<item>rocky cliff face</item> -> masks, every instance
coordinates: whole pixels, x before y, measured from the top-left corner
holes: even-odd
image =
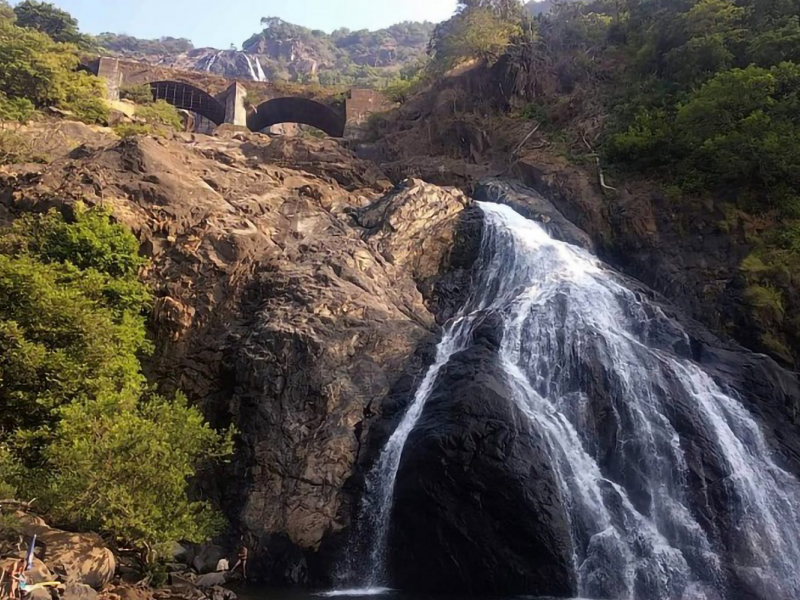
[[[359,458],[364,428],[388,406],[402,406],[437,338],[435,287],[438,273],[446,269],[459,215],[470,202],[463,194],[412,181],[391,194],[386,204],[376,203],[389,185],[375,166],[361,161],[332,141],[310,143],[236,134],[216,138],[187,135],[173,141],[144,138],[79,149],[39,171],[19,170],[3,180],[3,205],[10,214],[53,207],[66,211],[77,201],[110,206],[118,219],[132,227],[152,261],[148,276],[156,290],[152,326],[158,348],[149,366],[150,376],[167,390],[181,388],[205,408],[214,425],[235,424],[241,436],[232,467],[203,479],[200,487],[220,503],[255,551],[255,572],[272,581],[296,581],[306,579],[304,552],[318,549],[324,537],[346,526],[350,498],[341,492]],[[283,549],[266,557],[267,547]]]
[[[203,474],[197,489],[221,505],[253,551],[253,574],[272,583],[323,581],[341,550],[363,486],[363,478],[401,417],[432,358],[441,325],[455,314],[470,291],[481,238],[482,215],[465,193],[411,179],[393,188],[376,164],[357,158],[335,140],[311,141],[222,132],[216,137],[181,135],[172,140],[146,138],[112,142],[92,141],[45,167],[12,169],[0,179],[0,200],[7,219],[24,210],[67,210],[77,201],[106,205],[135,231],[152,262],[147,274],[156,294],[151,323],[158,348],[148,367],[150,377],[167,390],[183,388],[217,426],[235,425],[240,433],[235,460],[220,472]],[[401,464],[391,542],[393,571],[397,584],[417,588],[480,591],[503,589],[560,595],[575,591],[564,511],[539,436],[506,401],[507,385],[493,364],[501,327],[489,320],[475,331],[475,346],[455,356],[442,373]],[[783,466],[800,473],[800,388],[796,377],[768,359],[716,338],[697,324],[680,316],[692,339],[680,352],[739,389],[751,409],[761,418]],[[516,167],[534,184],[551,191],[562,211],[526,188],[492,179],[474,191],[474,197],[506,203],[547,226],[554,235],[587,248],[604,247],[609,230],[605,210],[577,192],[592,185],[528,157]],[[586,382],[598,398],[611,398],[607,378],[598,362],[586,365]],[[709,454],[689,466],[700,490],[717,458]],[[665,300],[632,281],[630,288],[657,303]],[[706,519],[715,522],[723,509],[711,503]],[[538,482],[534,494],[525,485],[532,477]]]

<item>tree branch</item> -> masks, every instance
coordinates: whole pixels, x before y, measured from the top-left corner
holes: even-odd
[[[581,133],[582,140],[590,152],[590,156],[592,156],[595,158],[597,166],[599,178],[599,182],[602,189],[607,190],[613,191],[616,193],[620,193],[617,189],[606,184],[605,178],[600,159],[599,154],[595,152],[592,147],[586,139],[585,135]]]

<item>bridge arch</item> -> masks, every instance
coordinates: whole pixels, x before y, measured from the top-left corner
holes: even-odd
[[[154,100],[164,100],[177,108],[194,112],[208,119],[217,125],[224,123],[226,114],[225,106],[205,91],[190,84],[178,81],[156,81],[149,83]]]
[[[248,117],[247,122],[248,128],[252,131],[260,131],[270,126],[282,123],[298,123],[308,125],[321,130],[332,137],[343,137],[346,119],[344,115],[321,103],[303,97],[281,97],[261,103]]]

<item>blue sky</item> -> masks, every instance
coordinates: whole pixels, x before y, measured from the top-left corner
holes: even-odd
[[[147,38],[167,36],[190,38],[197,47],[208,46],[227,48],[232,44],[238,46],[253,33],[261,30],[260,18],[276,16],[310,28],[328,31],[341,27],[352,29],[377,29],[405,20],[441,21],[449,17],[455,9],[456,0],[173,0],[48,0],[77,17],[82,31],[93,34],[109,31]]]

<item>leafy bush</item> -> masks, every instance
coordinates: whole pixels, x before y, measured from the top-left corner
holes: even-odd
[[[8,121],[20,123],[25,123],[35,114],[35,108],[32,102],[26,98],[8,98],[4,93],[0,92],[0,121]]]
[[[141,85],[124,86],[120,88],[120,98],[124,100],[128,100],[141,105],[149,104],[153,102],[153,93],[149,84],[143,84]]]
[[[170,130],[183,130],[183,120],[175,107],[162,100],[138,106],[136,112],[137,123],[122,123],[113,127],[119,137],[126,138],[142,135],[149,135],[166,136]]]
[[[70,263],[82,270],[93,269],[113,277],[135,279],[139,271],[148,261],[138,255],[138,241],[132,234],[121,226],[112,222],[105,211],[98,209],[88,210],[80,204],[74,209],[74,222],[68,223],[55,211],[42,216],[25,215],[15,222],[7,235],[7,239],[16,240],[17,252],[20,248],[45,262]]]
[[[143,543],[163,549],[168,541],[185,538],[200,541],[217,532],[221,518],[203,502],[191,502],[187,496],[188,479],[202,463],[220,458],[230,451],[230,434],[221,436],[206,427],[198,410],[188,407],[183,396],[170,401],[148,393],[138,357],[152,350],[146,335],[144,316],[151,296],[136,276],[145,262],[138,254],[138,241],[100,209],[86,210],[78,204],[69,223],[57,212],[24,216],[0,234],[0,487],[27,497],[39,497],[41,507],[63,525],[95,528],[134,545]]]
[[[173,403],[156,396],[142,400],[135,406],[121,405],[115,396],[99,397],[89,401],[71,403],[63,408],[55,442],[48,450],[49,463],[59,475],[45,501],[56,518],[78,527],[112,532],[123,540],[143,540],[166,557],[167,543],[177,540],[201,542],[221,529],[224,521],[207,503],[190,501],[187,496],[187,480],[203,462],[228,455],[231,450],[230,435],[222,437],[205,425],[200,412],[187,406],[186,399],[179,395]]]
[[[175,107],[163,100],[157,101],[138,108],[136,112],[137,117],[143,119],[149,124],[157,127],[164,126],[176,129],[181,129],[183,125],[180,115]]]
[[[113,127],[114,132],[121,138],[124,139],[142,135],[152,135],[156,133],[151,125],[140,123],[120,123]]]

